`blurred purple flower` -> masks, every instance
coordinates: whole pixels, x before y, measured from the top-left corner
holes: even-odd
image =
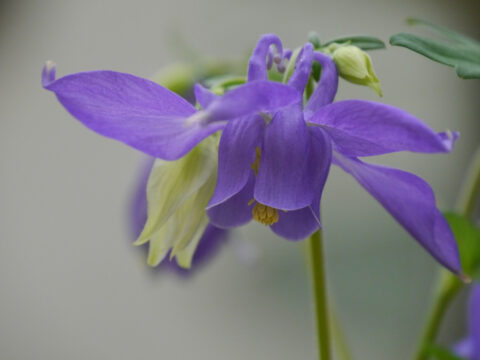
[[[468,312],[468,334],[466,338],[455,346],[454,350],[456,354],[469,360],[480,360],[480,283],[472,287],[470,298]]]
[[[192,270],[197,270],[208,262],[217,253],[228,238],[228,230],[218,228],[210,224],[206,228],[200,240],[193,257],[191,269],[187,269],[180,267],[175,261],[167,260],[160,263],[156,268],[162,271],[173,271],[180,275],[186,276],[192,274]],[[137,239],[143,229],[147,219],[147,198],[146,189],[149,176],[154,160],[153,158],[145,161],[133,190],[128,209],[129,227],[132,239]]]
[[[42,86],[56,94],[58,99],[70,113],[88,127],[102,135],[116,139],[157,158],[172,160],[179,159],[210,134],[223,130],[219,148],[217,185],[207,210],[210,220],[215,226],[227,228],[241,225],[253,218],[269,226],[279,235],[294,240],[305,238],[320,227],[319,203],[331,162],[351,174],[415,239],[443,265],[455,273],[461,272],[457,246],[449,226],[436,206],[433,191],[425,181],[412,174],[395,169],[363,163],[358,157],[378,155],[398,151],[431,153],[451,151],[458,134],[436,133],[415,117],[395,107],[367,101],[349,100],[332,103],[337,90],[338,76],[334,63],[327,55],[314,51],[310,43],[304,46],[297,60],[295,70],[286,86],[267,80],[267,63],[270,46],[275,45],[278,54],[272,60],[281,64],[283,53],[281,41],[274,35],[265,35],[260,40],[249,62],[248,82],[218,97],[200,86],[196,87],[196,98],[204,110],[198,111],[181,97],[154,83],[131,75],[108,71],[77,73],[55,80],[55,68],[49,64],[43,69]],[[323,65],[318,87],[303,107],[303,93],[309,79],[313,60]]]

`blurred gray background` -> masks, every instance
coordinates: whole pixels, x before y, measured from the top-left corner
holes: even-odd
[[[317,30],[322,40],[349,34],[376,35],[387,41],[390,35],[408,29],[403,20],[408,16],[424,18],[480,38],[478,1],[397,1],[229,0],[93,1],[0,1],[0,164],[1,168],[0,199],[0,359],[9,359],[223,359],[316,359],[309,285],[300,245],[277,238],[265,228],[254,224],[235,232],[234,238],[210,264],[185,282],[173,274],[155,272],[146,267],[144,251],[131,246],[126,224],[126,205],[143,156],[134,150],[89,131],[70,116],[40,84],[40,71],[46,59],[56,60],[58,76],[74,72],[98,69],[111,69],[146,77],[178,58],[170,45],[172,34],[179,34],[201,54],[232,58],[245,55],[262,33],[276,32],[290,48],[304,43],[309,30]],[[322,205],[327,247],[329,286],[355,359],[406,359],[413,350],[427,304],[437,265],[354,180],[335,167],[331,173]],[[388,51],[371,52],[385,96],[380,101],[406,109],[439,131],[448,128],[462,132],[456,150],[450,155],[415,155],[406,153],[384,156],[374,161],[416,172],[430,182],[436,192],[439,206],[446,210],[452,207],[471,153],[480,140],[479,82],[459,80],[451,69],[433,63],[404,49],[388,47]],[[456,301],[442,335],[447,342],[461,335],[464,323],[461,301]],[[371,90],[341,82],[338,97],[378,100]],[[244,252],[253,252],[253,261],[245,261]]]

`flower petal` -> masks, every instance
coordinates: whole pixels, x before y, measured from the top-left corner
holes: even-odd
[[[212,257],[219,249],[223,243],[225,243],[228,237],[228,233],[225,229],[221,229],[212,225],[213,224],[208,224],[200,240],[194,255],[193,260],[192,266],[198,266],[206,261]]]
[[[163,225],[158,225],[153,234],[149,237],[150,243],[148,260],[148,264],[152,266],[157,266],[166,256],[170,251],[170,261],[173,257],[177,257],[177,264],[184,268],[190,268],[193,256],[199,241],[208,223],[208,218],[204,210],[209,198],[213,192],[215,181],[215,177],[213,173],[202,187],[194,194],[184,201],[168,219]]]
[[[336,66],[333,60],[328,55],[318,52],[314,52],[313,60],[319,62],[321,66],[321,77],[316,88],[305,107],[305,117],[307,120],[317,111],[322,107],[333,102],[338,88],[338,74]]]
[[[248,223],[252,218],[252,212],[253,204],[249,202],[253,199],[253,190],[255,181],[255,177],[253,171],[250,171],[250,176],[244,188],[236,194],[224,202],[208,209],[207,214],[212,224],[220,228],[227,228],[236,227]]]
[[[194,85],[194,91],[195,97],[198,102],[203,109],[207,108],[210,104],[219,98],[220,96],[212,92],[198,83]]]
[[[194,255],[197,248],[200,240],[208,224],[208,216],[203,216],[201,220],[197,225],[197,226],[189,235],[188,242],[180,249],[177,251],[175,245],[172,249],[170,256],[171,260],[174,256],[177,263],[181,268],[187,269],[191,268]]]
[[[177,238],[172,249],[170,256],[171,258],[182,252],[192,241],[197,243],[206,227],[208,223],[208,218],[205,211],[206,206],[214,191],[216,179],[216,174],[212,173],[211,175],[202,187],[189,199],[179,208],[175,214],[178,228],[177,229]],[[188,254],[192,255],[197,245],[195,245],[194,248],[187,251]],[[188,264],[192,263],[190,255],[188,259]],[[179,263],[183,267],[187,266]]]
[[[128,215],[129,221],[129,229],[133,239],[137,239],[144,227],[147,220],[147,195],[146,190],[150,173],[154,162],[154,158],[145,159],[140,170],[133,189],[129,203]]]
[[[317,196],[311,205],[298,210],[288,211],[279,211],[279,221],[271,226],[272,231],[278,235],[287,239],[296,241],[305,239],[320,228],[319,213],[319,203],[320,201]]]
[[[438,134],[418,119],[403,110],[387,105],[373,102],[358,100],[344,100],[325,106],[315,113],[309,122],[319,125],[331,136],[338,151],[347,156],[369,156],[398,151],[408,151],[430,153],[451,151],[458,134],[450,133],[442,133]]]
[[[195,249],[195,239],[187,246],[185,250],[176,255],[177,261],[170,261],[167,259],[158,266],[159,270],[164,271],[172,270],[178,274],[184,276],[190,275],[192,272],[180,267],[177,262],[183,262],[184,266],[188,264],[188,258],[192,250],[195,250],[191,262],[191,270],[196,270],[207,263],[219,250],[222,244],[225,243],[228,237],[228,232],[209,224],[206,227]],[[154,160],[153,158],[149,158],[143,165],[136,185],[134,189],[130,203],[129,210],[130,230],[132,234],[132,238],[137,238],[143,229],[147,219],[147,198],[146,189],[149,176]],[[161,243],[156,243],[152,245],[152,257],[155,247],[160,248]],[[158,263],[157,259],[151,259],[152,264]]]
[[[321,227],[320,212],[320,202],[325,184],[327,179],[330,167],[332,154],[331,141],[327,135],[323,133],[320,129],[310,128],[311,140],[311,149],[309,157],[309,167],[312,172],[313,184],[315,191],[315,195],[311,205],[303,209],[284,212],[279,210],[279,221],[270,227],[277,234],[285,238],[292,240],[301,240],[306,238],[316,231]]]
[[[311,149],[309,159],[309,168],[311,172],[312,180],[312,184],[316,194],[319,194],[320,199],[328,176],[332,159],[332,145],[330,137],[320,129],[314,128],[309,128],[311,139]]]
[[[259,115],[252,116],[230,121],[223,132],[220,142],[218,154],[218,176],[215,191],[209,203],[208,208],[218,205],[237,193],[243,188],[248,180],[251,173],[251,166],[255,159],[255,150],[261,143],[265,126],[265,120]]]
[[[156,160],[152,169],[148,182],[147,188],[148,210],[148,218],[144,228],[135,244],[140,245],[148,241],[153,234],[175,213],[180,206],[201,189],[211,176],[215,175],[217,167],[216,154],[216,145],[214,139],[208,138],[196,147],[188,154],[184,157],[178,160],[171,162],[160,160]]]
[[[434,193],[428,184],[420,178],[412,174],[399,170],[376,165],[367,164],[353,158],[348,158],[334,152],[334,159],[336,164],[349,173],[417,240],[429,253],[448,269],[457,274],[461,274],[461,268],[457,245],[453,234],[447,222],[436,206]]]
[[[188,152],[199,142],[212,133],[224,128],[222,124],[212,124],[208,126],[199,126],[195,124],[186,127],[185,120],[195,112],[195,108],[180,96],[151,81],[127,74],[110,71],[98,71],[71,74],[54,81],[54,68],[44,68],[43,84],[45,88],[55,93],[58,99],[69,112],[86,126],[100,134],[123,142],[154,157],[172,160],[179,158]]]
[[[294,210],[304,208],[312,203],[314,192],[311,173],[308,166],[309,164],[308,157],[310,149],[310,136],[304,120],[300,106],[292,106],[278,112],[266,128],[259,169],[255,187],[254,196],[257,201],[268,206],[282,210]]]
[[[267,80],[267,56],[271,45],[275,46],[278,54],[282,54],[283,52],[282,44],[280,40],[276,35],[272,34],[264,34],[259,40],[255,48],[249,61],[248,72],[248,81],[263,80]]]
[[[227,243],[228,237],[228,231],[224,229],[220,229],[210,224],[208,224],[199,240],[193,255],[190,268],[182,267],[177,263],[181,263],[184,265],[188,265],[188,261],[189,253],[195,245],[195,242],[190,243],[184,251],[176,256],[176,261],[167,259],[161,263],[158,268],[162,271],[167,270],[172,270],[177,274],[185,278],[189,276],[207,264],[220,250],[223,244]]]
[[[288,82],[288,85],[293,87],[299,91],[299,92],[303,93],[307,84],[311,71],[313,56],[313,45],[310,43],[306,43],[302,49],[298,57],[295,65],[295,69],[293,73]]]
[[[192,121],[199,118],[199,123],[206,123],[222,121],[263,113],[267,114],[276,112],[286,107],[296,104],[301,104],[302,100],[302,94],[290,86],[269,81],[254,81],[256,82],[247,83],[232,90],[220,97],[215,101],[206,109],[195,114]]]

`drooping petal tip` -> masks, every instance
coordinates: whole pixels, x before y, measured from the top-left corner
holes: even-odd
[[[54,81],[56,76],[56,65],[54,61],[48,60],[45,64],[42,71],[42,85],[43,87],[47,87],[50,83]]]
[[[432,189],[424,180],[413,174],[400,170],[377,165],[364,163],[356,158],[351,158],[335,153],[334,158],[334,163],[353,176],[410,234],[422,246],[443,266],[461,278],[468,279],[462,273],[460,258],[454,235],[445,218],[436,206],[435,197]]]
[[[460,135],[459,132],[447,130],[444,132],[438,133],[438,135],[445,148],[445,152],[451,152],[453,149],[456,142]]]

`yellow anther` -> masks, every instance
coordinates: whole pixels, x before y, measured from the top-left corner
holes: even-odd
[[[261,151],[260,147],[257,146],[256,148],[255,159],[251,166],[251,169],[255,172],[255,176],[256,174],[257,176],[260,163],[261,157]]]
[[[255,220],[260,223],[264,225],[272,225],[276,223],[279,219],[278,210],[276,209],[263,204],[257,203],[256,203],[252,210],[253,218]]]

